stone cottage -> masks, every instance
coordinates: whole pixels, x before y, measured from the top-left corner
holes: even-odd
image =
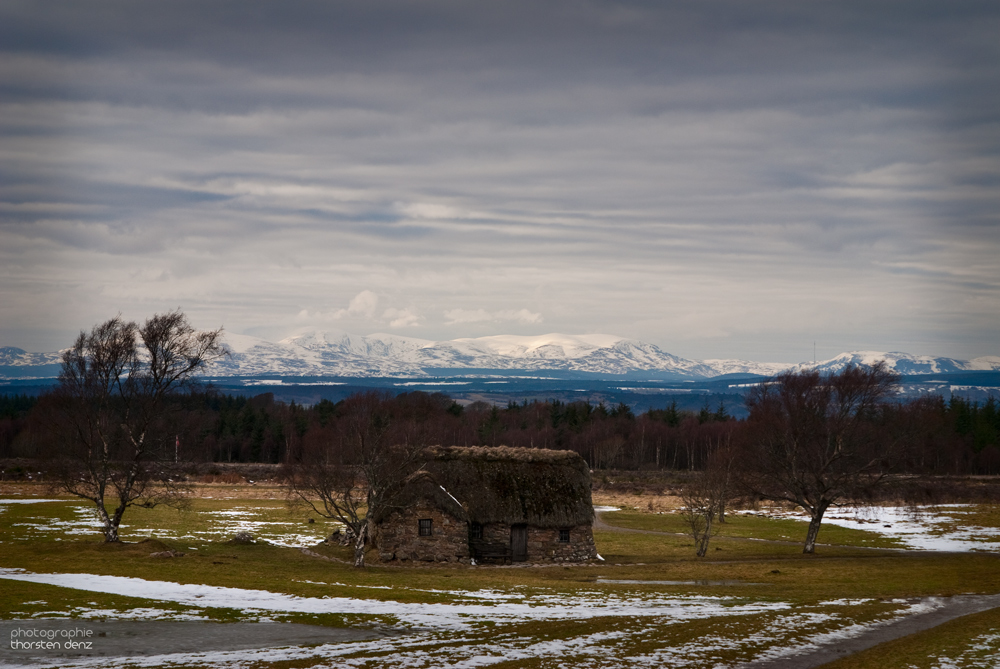
[[[393,505],[373,520],[375,544],[383,561],[398,560],[457,562],[496,560],[506,562],[579,562],[597,557],[592,531],[593,513],[589,467],[579,454],[569,451],[499,447],[437,447],[428,449],[424,466],[407,478]]]

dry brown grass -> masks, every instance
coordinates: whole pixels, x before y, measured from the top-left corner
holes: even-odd
[[[191,485],[193,497],[223,499],[233,498],[238,499],[255,499],[268,500],[287,499],[287,490],[283,486],[269,483],[251,484],[242,481],[238,483],[224,483],[220,482],[196,483]]]
[[[281,485],[270,483],[250,484],[241,478],[233,483],[218,481],[191,483],[191,497],[206,499],[242,499],[283,500],[287,497],[286,489]],[[69,497],[52,490],[49,483],[28,481],[0,482],[0,497]]]
[[[25,497],[44,497],[51,496],[52,494],[48,484],[44,482],[28,481],[2,481],[0,484],[0,496]]]
[[[248,499],[277,500],[286,498],[286,489],[281,485],[268,482],[251,484],[241,477],[233,477],[223,474],[218,476],[208,475],[200,477],[201,481],[190,484],[192,497],[207,499]],[[680,497],[666,494],[635,494],[631,492],[608,490],[598,490],[593,492],[593,501],[595,505],[614,506],[648,512],[670,511],[678,508],[682,505]],[[53,493],[46,482],[20,481],[0,482],[0,496],[27,497],[38,497],[61,496]]]
[[[656,512],[676,510],[682,506],[682,501],[680,497],[671,495],[660,495],[646,494],[638,495],[628,492],[606,491],[594,491],[592,495],[594,504],[600,506],[613,506],[624,508],[633,509],[644,512]]]

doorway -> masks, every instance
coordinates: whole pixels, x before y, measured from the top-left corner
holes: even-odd
[[[510,544],[512,561],[516,561],[520,562],[527,561],[527,524],[511,525]]]

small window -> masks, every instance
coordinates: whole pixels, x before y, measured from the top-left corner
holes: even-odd
[[[559,542],[564,543],[570,543],[570,529],[566,528],[564,529],[559,529]]]
[[[418,532],[419,536],[432,536],[432,519],[419,519],[418,524]]]
[[[477,522],[472,522],[470,530],[470,535],[472,540],[482,540],[483,536],[483,528],[481,524]]]

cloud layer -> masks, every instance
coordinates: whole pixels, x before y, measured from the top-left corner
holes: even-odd
[[[994,3],[539,2],[286,2],[247,2],[142,4],[124,2],[4,3],[0,21],[0,343],[45,351],[67,345],[75,331],[120,312],[134,318],[181,305],[202,326],[278,338],[306,324],[363,333],[390,328],[430,339],[546,331],[607,332],[642,339],[689,358],[742,357],[793,362],[850,348],[889,349],[967,358],[995,353],[1000,334],[1000,272],[997,261],[1000,202],[1000,11]]]

